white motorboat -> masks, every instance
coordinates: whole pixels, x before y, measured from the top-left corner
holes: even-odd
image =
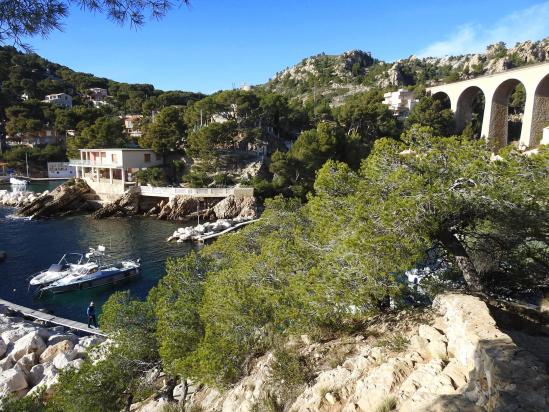
[[[26,185],[27,185],[28,182],[26,180],[13,177],[10,177],[9,181],[11,185],[21,186]]]
[[[99,265],[95,259],[97,257],[104,252],[105,248],[103,246],[99,246],[98,250],[92,249],[85,256],[79,253],[69,253],[64,255],[57,264],[53,264],[47,269],[42,271],[37,274],[32,276],[29,282],[31,286],[43,287],[71,275],[78,276],[82,276],[97,271]]]
[[[47,292],[55,294],[91,288],[113,284],[117,284],[133,278],[139,275],[140,271],[140,264],[139,260],[126,260],[113,264],[106,264],[87,274],[81,275],[71,274],[42,288],[40,292]]]

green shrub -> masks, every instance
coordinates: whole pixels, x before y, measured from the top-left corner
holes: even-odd
[[[392,396],[387,398],[376,408],[376,412],[389,412],[395,410],[397,406],[397,402],[396,397]]]

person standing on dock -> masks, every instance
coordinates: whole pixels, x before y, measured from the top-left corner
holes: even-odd
[[[90,326],[92,323],[95,328],[99,327],[97,325],[95,311],[94,302],[92,301],[87,309],[88,323],[88,328],[90,328]]]

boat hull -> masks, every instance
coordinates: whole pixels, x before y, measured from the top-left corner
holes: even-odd
[[[42,290],[45,292],[57,294],[87,289],[109,285],[115,285],[134,278],[138,276],[140,272],[140,268],[128,268],[106,276],[88,279],[84,279],[81,281],[60,285],[50,285]]]

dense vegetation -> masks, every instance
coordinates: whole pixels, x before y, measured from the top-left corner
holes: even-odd
[[[161,366],[171,379],[167,391],[179,381],[188,379],[223,388],[239,379],[256,356],[274,348],[290,335],[307,334],[318,337],[357,330],[374,314],[407,304],[414,293],[403,279],[404,271],[436,259],[445,263],[424,282],[443,287],[455,287],[488,293],[507,294],[537,287],[547,280],[548,227],[549,151],[543,148],[538,155],[525,156],[510,146],[500,152],[500,160],[491,160],[491,150],[484,142],[461,136],[438,137],[430,127],[415,125],[397,139],[379,139],[373,144],[371,152],[356,171],[343,162],[328,160],[317,174],[308,202],[278,197],[268,201],[261,221],[183,258],[168,260],[165,276],[145,301],[134,300],[126,293],[115,293],[105,306],[100,325],[115,336],[116,346],[98,362],[88,361],[80,371],[63,371],[58,388],[48,409],[68,411],[119,410],[129,401],[148,396],[152,390],[144,377],[149,368]]]

